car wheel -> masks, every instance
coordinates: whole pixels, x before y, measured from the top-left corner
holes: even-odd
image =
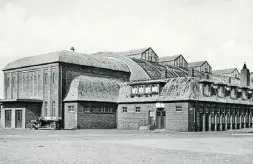
[[[51,123],[50,126],[51,130],[55,130],[56,128],[56,123]]]
[[[32,130],[33,128],[33,124],[32,123],[28,123],[26,126],[27,129]]]

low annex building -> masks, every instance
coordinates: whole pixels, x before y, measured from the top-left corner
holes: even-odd
[[[9,64],[3,69],[4,75],[4,97],[2,101],[1,118],[1,126],[5,128],[25,128],[26,124],[38,116],[62,119],[62,128],[67,129],[101,128],[134,129],[146,128],[151,129],[165,129],[169,131],[212,131],[252,127],[253,100],[250,73],[245,63],[241,72],[240,78],[230,77],[219,74],[212,74],[212,67],[206,62],[188,63],[182,55],[159,58],[152,48],[148,47],[141,49],[122,52],[100,52],[92,54],[86,54],[69,51],[61,51],[19,59]]]

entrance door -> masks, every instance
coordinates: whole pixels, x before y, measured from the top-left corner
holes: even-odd
[[[16,110],[15,113],[15,128],[22,128],[22,110]]]
[[[159,129],[164,129],[165,127],[166,113],[164,110],[157,110],[156,113],[156,128]]]
[[[5,127],[7,128],[11,128],[11,110],[5,110]]]

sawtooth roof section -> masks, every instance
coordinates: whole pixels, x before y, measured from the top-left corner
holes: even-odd
[[[162,66],[157,64],[158,63],[149,62],[145,60],[138,59],[132,58],[133,62],[134,61],[143,68],[144,71],[148,74],[151,79],[156,79],[161,78],[161,74],[162,70],[166,69]]]
[[[183,56],[181,55],[175,55],[173,56],[167,56],[159,57],[159,62],[172,61],[176,60],[179,56]]]
[[[232,73],[237,70],[239,72],[237,69],[238,68],[230,68],[226,69],[214,70],[211,72],[214,74],[228,74]]]
[[[89,101],[110,102],[115,102],[116,104],[119,94],[120,86],[120,82],[116,80],[106,78],[96,77],[85,76],[81,75],[74,79],[71,83],[69,91],[64,101]]]
[[[192,62],[188,63],[188,67],[199,67],[201,66],[206,62],[208,61],[198,61],[196,62]]]
[[[60,62],[74,64],[88,66],[113,70],[126,72],[130,72],[130,71],[127,65],[123,62],[119,60],[112,58],[101,57],[97,57],[89,55],[76,52],[63,50],[64,51],[59,51],[40,55],[22,58],[14,61],[5,66],[3,70],[7,70],[26,67],[37,65],[47,64],[49,63]]]
[[[134,59],[131,59],[141,66],[150,77],[152,79],[157,79],[161,78],[161,76],[165,69],[168,71],[166,71],[167,75],[167,78],[180,77],[186,77],[188,74],[185,70],[178,67],[170,66],[163,66],[158,63],[153,62],[149,62],[145,60],[139,59],[132,58]]]

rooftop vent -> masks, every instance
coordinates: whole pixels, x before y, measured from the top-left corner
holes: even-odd
[[[74,52],[76,50],[74,49],[76,48],[72,47],[69,49],[72,50]]]

